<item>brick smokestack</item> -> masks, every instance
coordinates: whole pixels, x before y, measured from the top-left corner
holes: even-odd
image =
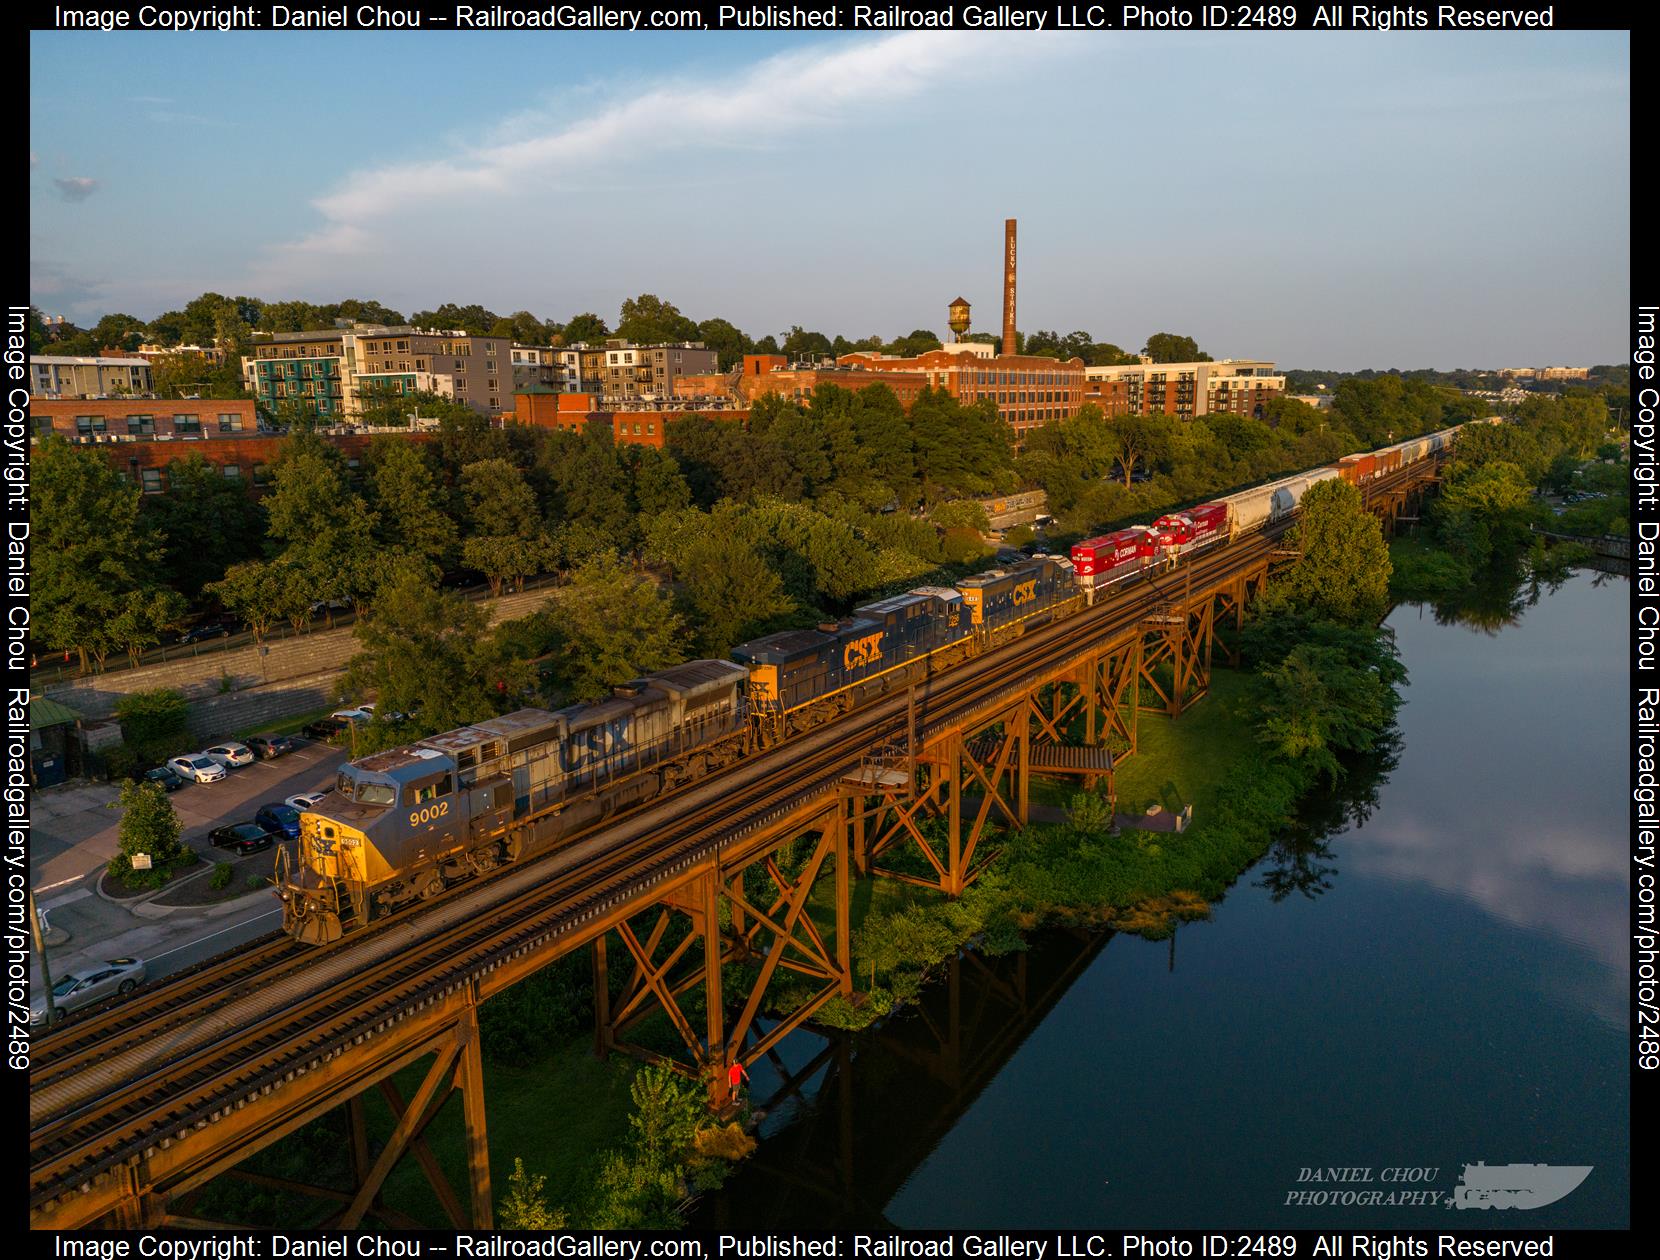
[[[1013,355],[1017,352],[1016,317],[1016,219],[1005,220],[1005,268],[1003,302],[1003,335],[1002,354]]]

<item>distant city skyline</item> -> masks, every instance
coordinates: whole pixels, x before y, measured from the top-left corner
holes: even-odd
[[[31,301],[84,325],[118,310],[147,320],[208,290],[272,300],[376,299],[406,314],[453,301],[562,321],[589,309],[614,323],[623,299],[654,292],[696,320],[723,317],[757,338],[799,325],[834,336],[947,334],[945,305],[959,293],[975,306],[975,332],[998,332],[1002,220],[1020,220],[1020,329],[1080,330],[1135,351],[1157,330],[1192,335],[1209,354],[1336,370],[1584,365],[1625,360],[1629,295],[1629,37],[1623,33],[1181,35],[921,33],[894,35],[36,33],[31,36],[30,221]]]

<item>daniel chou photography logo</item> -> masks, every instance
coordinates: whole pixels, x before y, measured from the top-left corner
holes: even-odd
[[[1438,1205],[1460,1209],[1534,1209],[1559,1201],[1578,1188],[1592,1171],[1592,1166],[1559,1166],[1535,1163],[1492,1165],[1481,1162],[1464,1165],[1458,1183],[1447,1188],[1440,1167],[1391,1166],[1387,1167],[1303,1167],[1298,1170],[1295,1186],[1286,1193],[1285,1205],[1306,1207],[1329,1206],[1385,1207]]]

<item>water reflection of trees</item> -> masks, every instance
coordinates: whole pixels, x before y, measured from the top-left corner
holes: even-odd
[[[1504,563],[1494,565],[1473,585],[1455,596],[1436,602],[1430,606],[1435,622],[1440,625],[1460,625],[1495,637],[1501,630],[1516,624],[1527,610],[1537,605],[1542,596],[1553,594],[1576,572],[1576,565],[1542,548],[1538,553],[1517,555]],[[1599,585],[1612,575],[1600,572],[1595,580]]]
[[[1398,764],[1403,741],[1397,728],[1391,727],[1368,753],[1342,759],[1343,773],[1336,783],[1309,796],[1300,804],[1296,817],[1275,842],[1258,869],[1255,885],[1268,891],[1272,900],[1279,903],[1295,892],[1312,899],[1329,890],[1338,871],[1329,840],[1348,829],[1362,827],[1379,807],[1382,787]]]

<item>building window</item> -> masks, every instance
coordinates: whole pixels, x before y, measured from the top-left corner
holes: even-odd
[[[155,431],[154,417],[149,415],[127,416],[128,430],[129,434],[146,435],[154,435]]]
[[[271,479],[270,467],[262,463],[256,463],[253,467],[253,479],[256,485],[267,485]]]
[[[140,474],[143,494],[160,494],[164,488],[161,470],[153,468],[144,468]]]
[[[104,416],[77,416],[75,420],[77,433],[82,436],[89,436],[95,433],[101,434],[107,432],[107,422]]]
[[[242,430],[242,416],[238,413],[220,413],[218,417],[218,428],[220,432],[238,432]]]
[[[229,464],[224,466],[221,470],[223,477],[228,480],[240,480],[242,475],[240,466],[235,464]]]
[[[178,434],[200,434],[202,430],[201,422],[199,416],[193,415],[174,415],[173,420],[174,432]]]

